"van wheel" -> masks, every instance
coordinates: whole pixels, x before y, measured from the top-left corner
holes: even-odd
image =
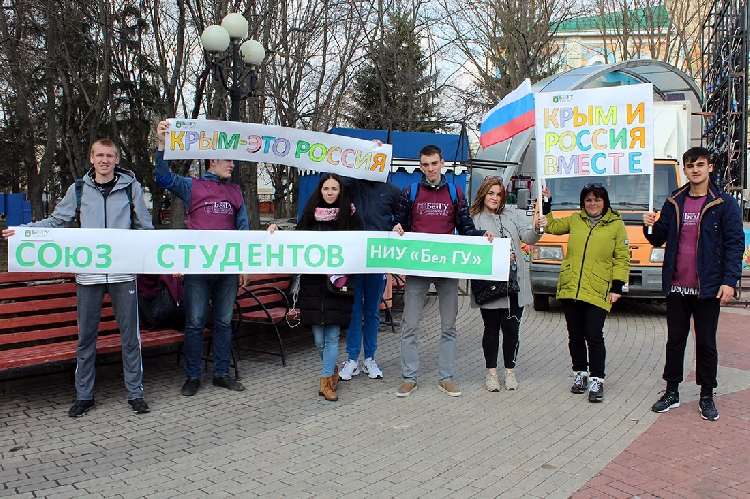
[[[535,294],[533,296],[533,306],[536,311],[547,311],[549,308],[549,295]]]

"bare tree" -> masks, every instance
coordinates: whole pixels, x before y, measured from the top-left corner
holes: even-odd
[[[664,61],[684,71],[694,77],[698,77],[700,70],[700,23],[704,19],[711,2],[707,0],[669,0],[665,2],[656,0],[593,0],[590,4],[590,10],[597,14],[591,18],[594,28],[601,36],[601,54],[605,63],[635,59],[647,58]]]
[[[557,48],[553,42],[558,24],[577,15],[575,3],[561,0],[475,0],[467,3],[450,0],[439,0],[440,12],[439,24],[441,36],[455,48],[454,62],[462,68],[463,79],[471,81],[469,85],[464,85],[466,100],[474,104],[475,109],[486,110],[497,102],[526,78],[537,81],[556,72],[558,68]]]
[[[324,0],[320,2],[309,2],[305,0],[279,0],[273,4],[274,10],[269,13],[267,44],[270,54],[265,71],[266,97],[271,107],[264,121],[288,127],[297,127],[318,131],[326,131],[338,123],[342,108],[351,90],[352,75],[360,65],[366,40],[365,31],[374,11],[368,4],[344,0]],[[274,188],[275,218],[290,217],[296,212],[296,193],[299,170],[281,165],[265,165]]]

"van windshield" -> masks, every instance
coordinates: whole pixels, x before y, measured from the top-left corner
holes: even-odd
[[[594,176],[547,179],[546,182],[552,195],[552,210],[580,210],[580,193],[583,186],[589,183],[600,183],[607,189],[612,208],[618,211],[644,211],[648,209],[649,175],[619,175],[615,176]],[[675,168],[674,164],[662,164],[655,164],[654,177],[654,208],[660,210],[667,197],[678,187]]]

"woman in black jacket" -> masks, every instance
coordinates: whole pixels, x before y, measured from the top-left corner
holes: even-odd
[[[323,274],[303,274],[300,280],[299,303],[301,323],[310,326],[313,332],[317,349],[323,364],[321,373],[319,394],[330,401],[338,400],[336,392],[338,380],[337,364],[340,329],[349,325],[353,303],[355,276],[330,276]],[[345,187],[342,178],[335,174],[327,173],[322,176],[318,185],[305,206],[300,220],[297,225],[297,230],[311,231],[363,230],[363,223],[351,200],[351,196]],[[268,231],[273,232],[277,227],[271,223]]]

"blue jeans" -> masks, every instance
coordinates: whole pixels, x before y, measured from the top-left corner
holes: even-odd
[[[238,288],[238,276],[234,274],[193,274],[184,276],[184,285],[186,324],[184,344],[185,350],[185,368],[188,379],[200,379],[202,372],[201,364],[205,325],[210,303],[213,308],[213,330],[212,334],[213,354],[213,377],[228,377],[230,364],[231,342],[233,308]]]
[[[386,282],[386,274],[365,274],[356,276],[356,287],[350,325],[346,333],[346,349],[349,360],[357,360],[362,347],[364,332],[364,358],[374,358],[377,347],[377,341],[380,322],[380,305]],[[364,328],[363,325],[363,313],[364,315]]]
[[[339,345],[340,325],[312,325],[311,327],[313,332],[316,346],[319,355],[323,363],[321,374],[322,377],[332,376],[337,362]]]

